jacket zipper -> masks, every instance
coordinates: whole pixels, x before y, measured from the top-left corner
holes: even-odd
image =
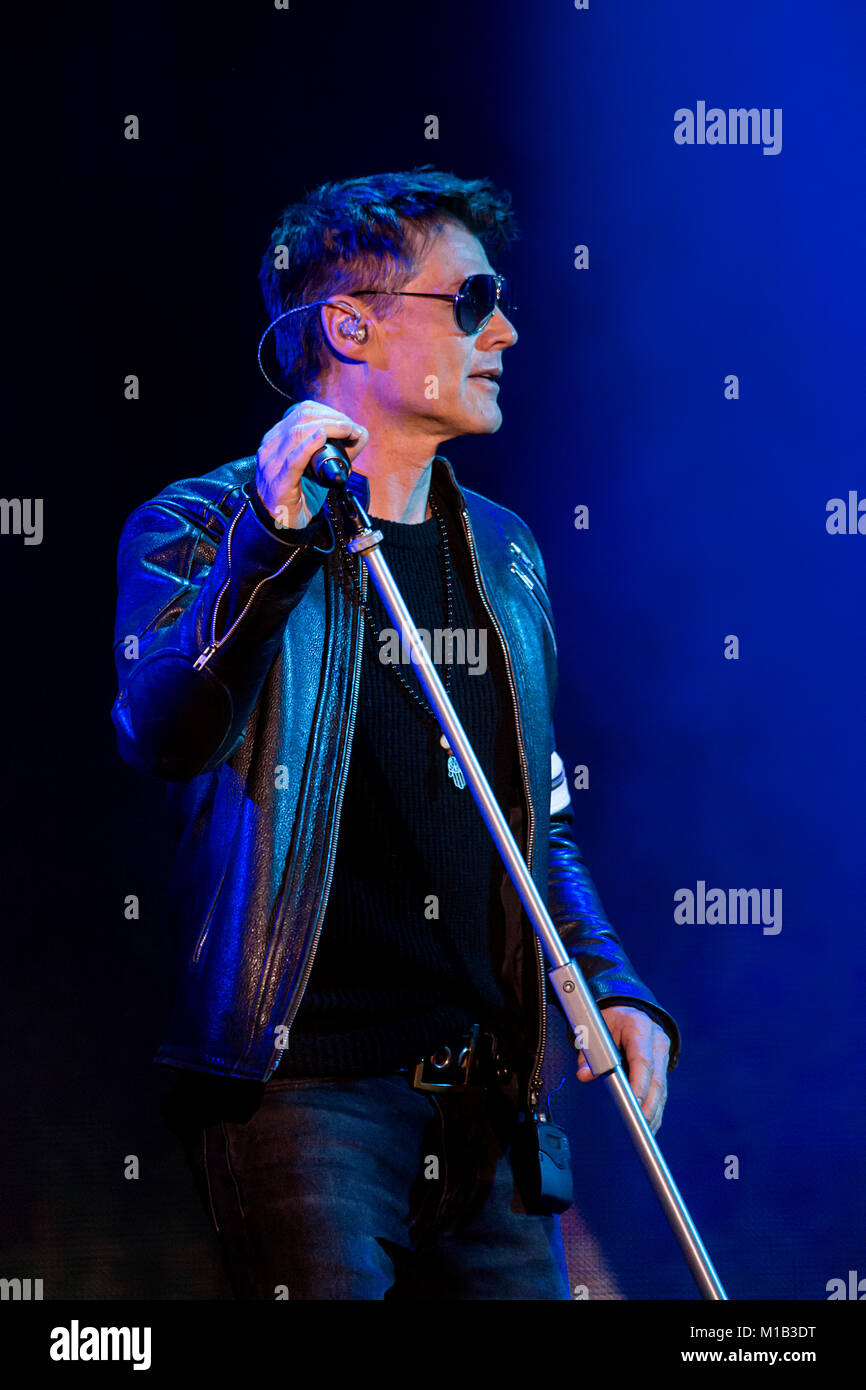
[[[551,636],[555,654],[557,653],[557,643],[552,623],[547,613],[541,600],[535,591],[535,585],[531,579],[513,562],[510,564],[510,571],[517,575],[528,589],[535,601],[538,605]]]
[[[216,599],[211,621],[211,640],[194,663],[194,669],[198,670],[203,668],[218,649],[224,644],[247,613],[261,587],[281,575],[298,554],[300,547],[295,547],[291,554],[278,571],[271,575],[264,576],[256,585],[239,615],[218,641],[216,637],[216,623],[221,601],[231,582],[231,545],[235,528],[243,513],[250,504],[249,499],[245,499],[244,505],[236,514],[229,529],[227,547],[227,575]]]
[[[528,554],[519,546],[513,541],[509,541],[509,548],[520,557],[531,573],[533,579],[543,591],[548,598],[550,597],[547,587],[534,563]]]
[[[525,551],[513,541],[509,541],[509,549],[518,554],[534,575],[536,571],[534,563]]]
[[[514,708],[516,730],[520,755],[521,771],[528,810],[529,826],[526,861],[527,867],[531,874],[535,824],[535,820],[526,768],[526,755],[515,688],[510,659],[500,626],[490,607],[478,566],[474,540],[465,507],[461,507],[461,520],[468,544],[477,585],[486,609],[498,634],[505,660],[506,671]],[[534,1113],[540,1091],[540,1080],[546,1041],[545,984],[543,957],[538,936],[532,929],[538,967],[539,1030],[534,1067],[529,1080],[528,1095],[530,1111]]]
[[[283,1025],[286,1029],[284,1051],[287,1046],[292,1024],[299,1008],[312,970],[334,871],[336,856],[331,852],[336,842],[347,778],[348,752],[351,746],[356,719],[362,660],[362,649],[364,630],[359,604],[357,609],[358,629],[355,656],[355,667],[350,709],[350,719],[343,760],[342,779],[328,848],[329,860],[325,884],[315,925],[308,958],[289,1014]],[[360,581],[362,598],[366,598],[367,577],[366,566],[359,560],[361,566]]]

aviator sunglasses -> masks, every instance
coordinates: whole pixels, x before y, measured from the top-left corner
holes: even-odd
[[[489,321],[498,305],[505,317],[511,318],[517,307],[513,300],[511,280],[501,275],[480,273],[468,276],[454,294],[383,290],[378,288],[353,290],[349,292],[356,295],[369,294],[389,294],[410,297],[428,298],[451,301],[457,326],[461,333],[471,335],[479,332]],[[268,325],[258,344],[257,358],[260,371],[270,386],[281,395],[294,402],[298,399],[285,391],[270,378],[262,361],[262,348],[269,333],[286,317],[333,302],[329,298],[287,308]]]
[[[517,306],[513,302],[512,287],[509,278],[496,274],[479,274],[469,275],[454,294],[365,289],[351,290],[349,294],[389,294],[408,297],[418,297],[452,301],[456,324],[462,333],[470,335],[478,332],[488,323],[498,305],[504,315],[510,318]]]

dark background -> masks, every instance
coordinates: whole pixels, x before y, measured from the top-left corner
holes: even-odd
[[[3,1117],[1,1276],[43,1278],[46,1298],[228,1298],[207,1223],[157,1109],[169,1077],[151,1064],[172,992],[163,892],[172,850],[161,785],[138,776],[118,759],[111,723],[115,545],[126,514],[169,482],[251,453],[285,407],[258,375],[254,350],[266,322],[255,273],[280,208],[323,180],[432,163],[510,188],[524,236],[501,262],[518,284],[520,344],[508,354],[499,434],[445,446],[460,481],[523,515],[545,553],[560,635],[557,741],[567,769],[588,764],[591,788],[575,792],[576,836],[635,965],[683,1029],[684,1046],[659,1140],[731,1298],[825,1299],[827,1281],[866,1267],[863,1245],[864,537],[826,534],[826,501],[866,485],[862,446],[865,16],[860,4],[595,4],[584,13],[566,1],[334,5],[292,0],[288,12],[250,1],[232,5],[42,6],[6,29],[6,315],[4,496],[45,498],[43,544],[0,535],[4,590]],[[578,1201],[563,1221],[572,1275],[596,1298],[689,1299],[698,1295],[604,1087],[579,1085],[564,1044],[566,1083],[553,1104],[572,1141]],[[675,145],[673,111],[697,104],[783,108],[783,150]],[[783,889],[783,927],[676,925],[672,895],[702,879],[710,886]],[[141,401],[123,400],[126,374],[140,376]],[[573,529],[576,504],[590,506],[590,530]],[[723,659],[726,634],[740,636],[740,660]],[[723,399],[726,374],[739,375],[740,400]],[[589,245],[590,269],[572,268],[576,244]],[[140,140],[123,139],[127,114],[140,116]],[[141,919],[125,920],[124,898],[140,895]],[[126,1155],[139,1157],[140,1179],[124,1179]],[[427,115],[439,116],[439,140],[423,138]],[[739,1179],[723,1177],[728,1155],[739,1157]]]

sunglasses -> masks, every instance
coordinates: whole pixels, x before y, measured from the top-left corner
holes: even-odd
[[[517,307],[513,301],[511,282],[508,278],[497,274],[473,274],[465,279],[456,294],[428,293],[372,289],[352,290],[350,294],[389,294],[408,297],[418,297],[452,301],[456,325],[462,333],[469,335],[479,332],[489,321],[498,306],[505,317],[511,317]]]

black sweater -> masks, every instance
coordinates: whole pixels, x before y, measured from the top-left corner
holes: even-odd
[[[448,761],[432,711],[426,716],[379,657],[384,645],[374,640],[366,620],[357,712],[332,884],[310,977],[275,1076],[382,1075],[455,1038],[475,1022],[494,1029],[512,1014],[500,986],[504,915],[498,889],[504,868],[468,785],[459,790],[447,774]],[[470,558],[462,531],[448,522],[454,606],[453,628],[467,633],[467,658],[452,664],[451,699],[501,806],[519,777],[512,705],[498,638],[474,589]],[[371,517],[383,534],[383,552],[417,626],[431,632],[431,653],[444,682],[448,657],[437,652],[434,630],[447,628],[441,542],[436,519],[412,525]],[[366,600],[378,632],[393,628],[370,578]],[[407,662],[397,667],[419,698],[430,708],[407,654]],[[401,656],[398,632],[391,655]],[[474,648],[468,642],[468,629],[475,630]]]

